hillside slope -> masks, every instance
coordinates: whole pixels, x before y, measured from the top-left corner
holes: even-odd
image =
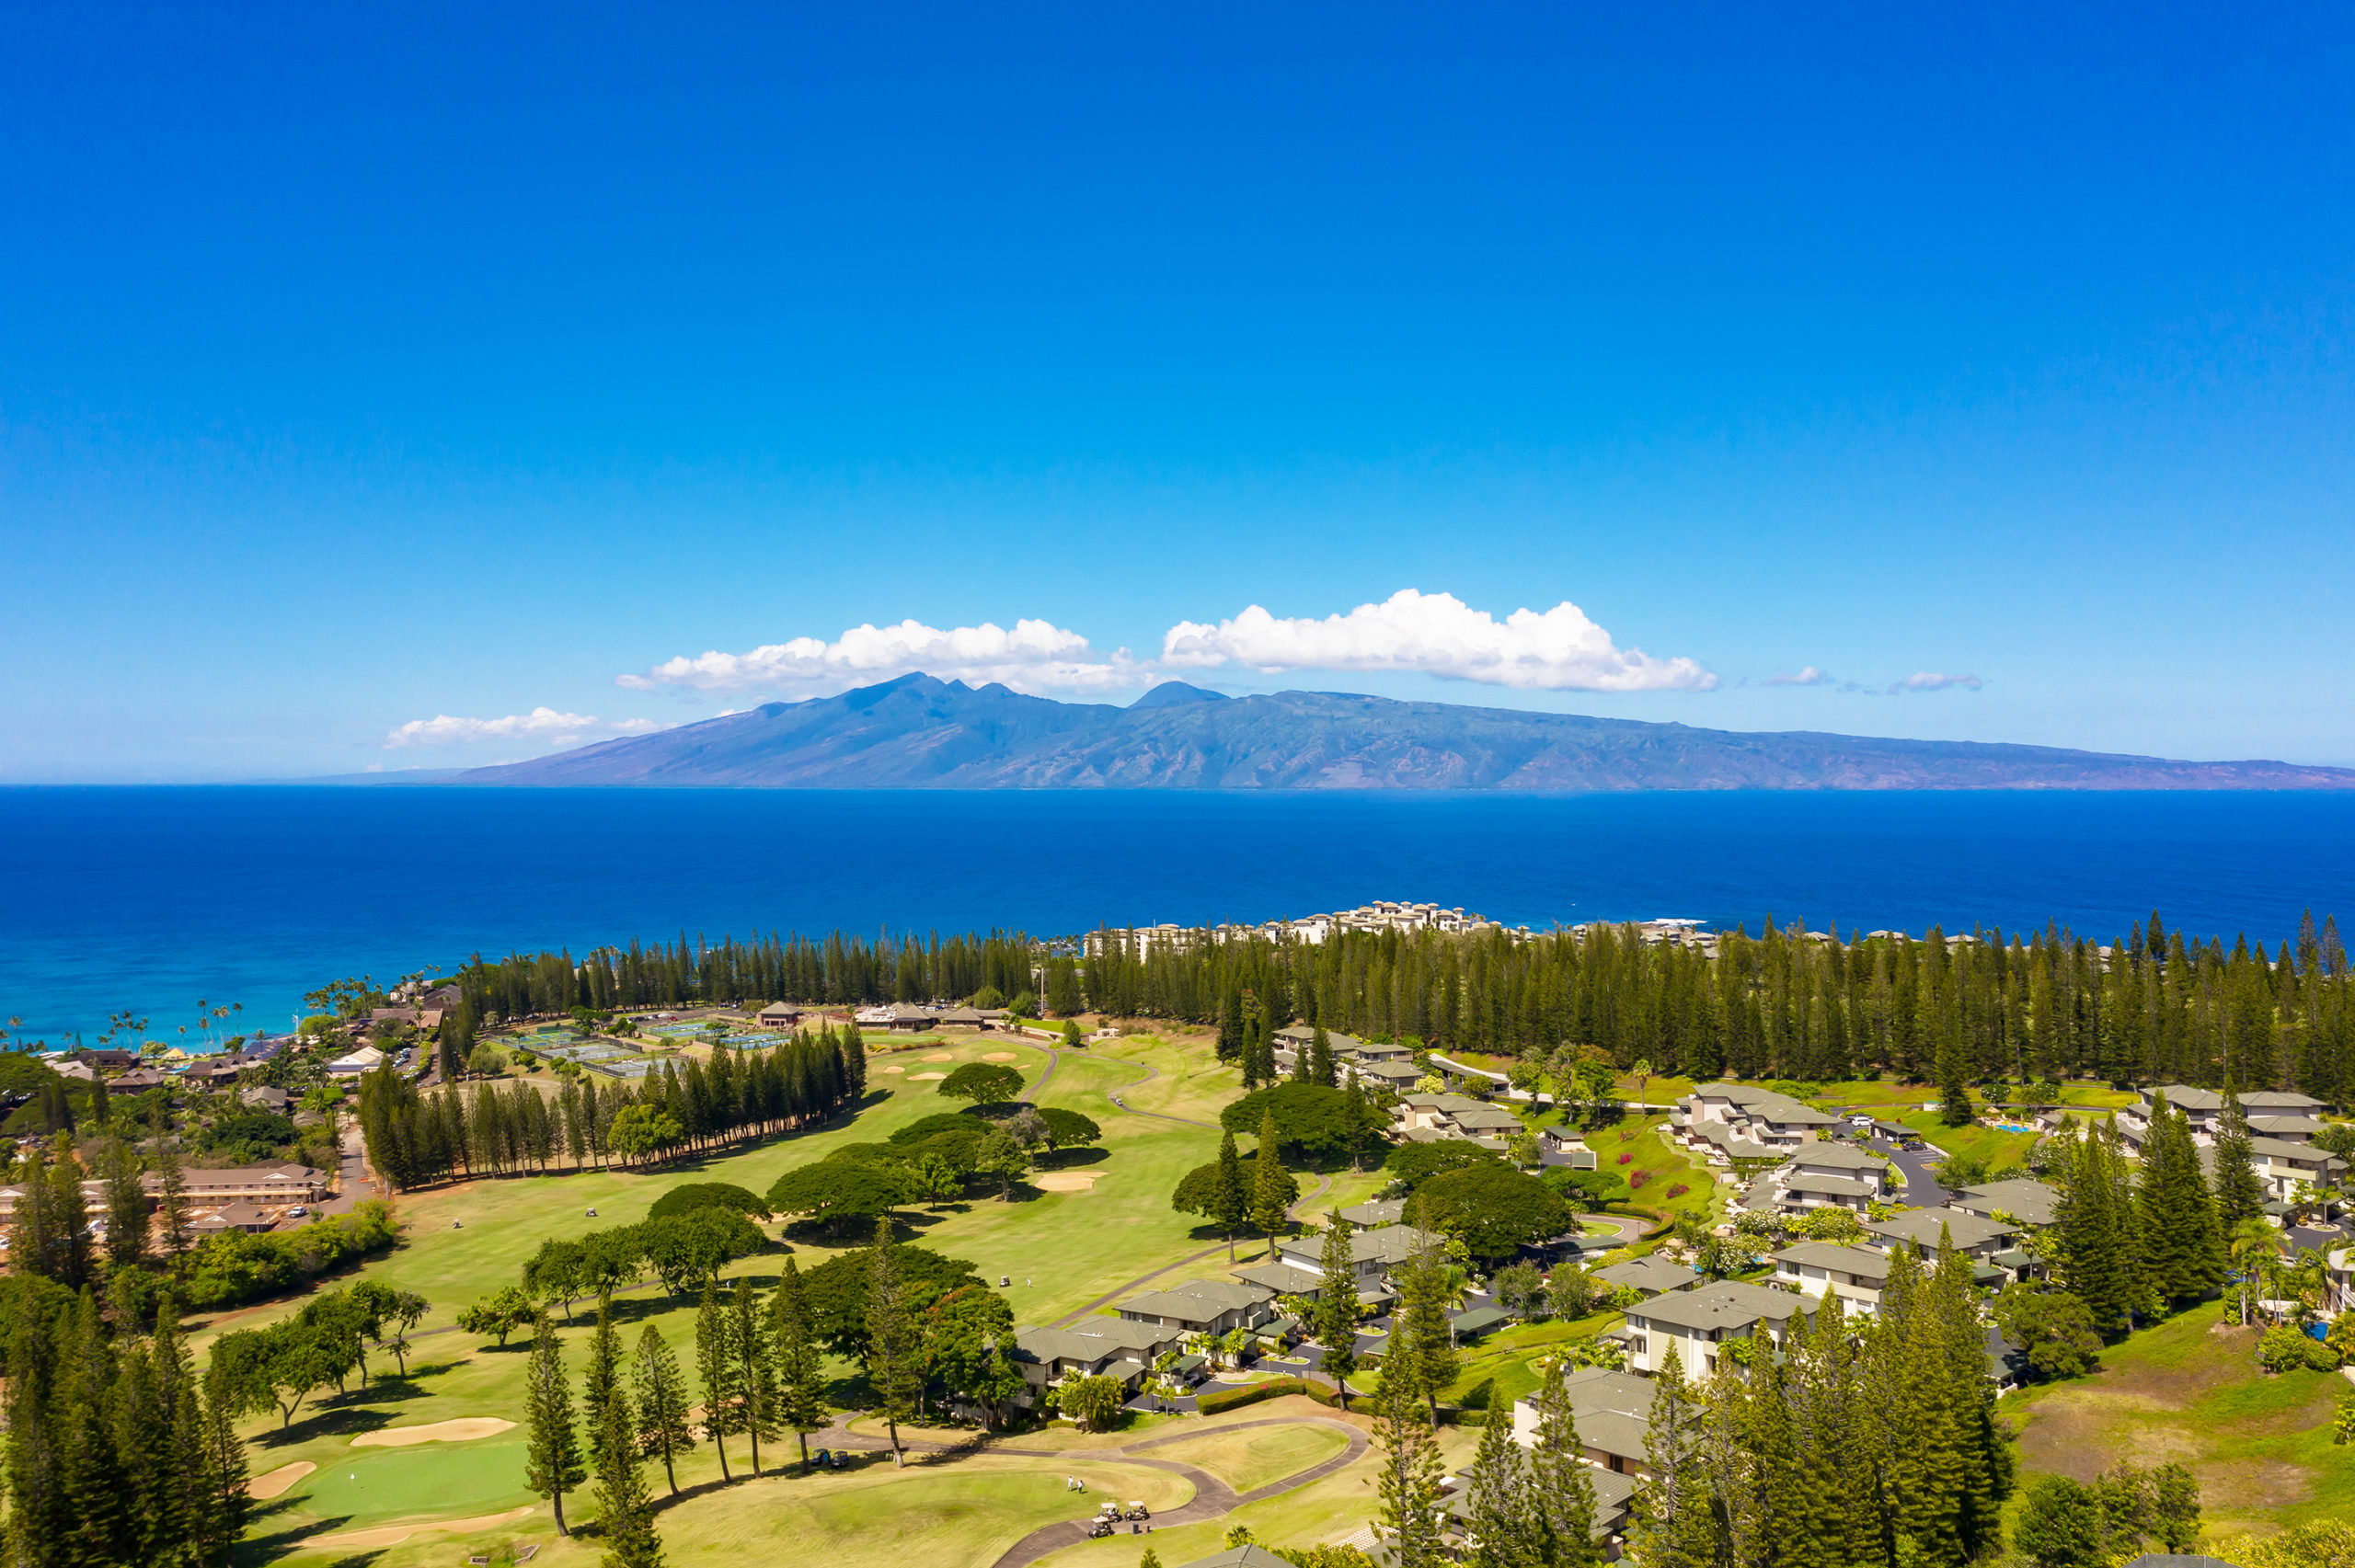
[[[779,704],[452,777],[449,784],[539,786],[1067,788],[1387,788],[1572,791],[1733,789],[2355,789],[2355,771],[2266,761],[2196,762],[2013,745],[1858,738],[1815,732],[1742,733],[1661,724],[1294,691],[1233,700],[1171,681],[1128,707],[1062,702],[914,675],[832,697]]]

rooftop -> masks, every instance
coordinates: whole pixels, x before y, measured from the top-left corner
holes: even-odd
[[[1795,1313],[1815,1310],[1816,1303],[1789,1291],[1731,1281],[1718,1281],[1690,1291],[1667,1293],[1629,1310],[1628,1317],[1694,1331],[1721,1334],[1728,1331],[1744,1332],[1761,1321],[1775,1323],[1786,1322]]]
[[[2030,1225],[2049,1225],[2055,1221],[2060,1195],[2056,1189],[2044,1183],[2028,1178],[2017,1178],[1965,1188],[1951,1199],[1951,1206],[1991,1216],[1997,1209],[2013,1215]]]
[[[1943,1229],[1957,1248],[1970,1250],[2016,1233],[2015,1229],[1962,1208],[1942,1207],[1905,1211],[1881,1221],[1865,1220],[1864,1230],[1897,1241],[1913,1241],[1924,1250],[1936,1250]]]
[[[1844,1272],[1862,1281],[1877,1285],[1886,1279],[1890,1264],[1888,1254],[1874,1249],[1807,1241],[1773,1253],[1777,1262],[1787,1262],[1795,1265]]]

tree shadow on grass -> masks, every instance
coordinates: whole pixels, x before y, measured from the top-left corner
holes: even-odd
[[[355,1516],[283,1519],[274,1530],[255,1528],[292,1511],[293,1498],[282,1498],[258,1505],[253,1513],[249,1533],[234,1549],[231,1561],[241,1568],[270,1562],[301,1550],[303,1542],[313,1535],[333,1533],[353,1522]],[[345,1561],[361,1562],[373,1562],[378,1554],[370,1552]]]

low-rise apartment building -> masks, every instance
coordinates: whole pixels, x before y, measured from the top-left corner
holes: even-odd
[[[1819,1300],[1826,1289],[1842,1301],[1844,1309],[1868,1314],[1877,1314],[1890,1265],[1889,1253],[1872,1248],[1811,1242],[1796,1244],[1775,1253],[1777,1281]]]
[[[1714,1371],[1724,1343],[1748,1338],[1762,1322],[1777,1346],[1783,1342],[1794,1317],[1815,1310],[1815,1303],[1787,1290],[1729,1281],[1718,1281],[1692,1290],[1667,1293],[1626,1310],[1626,1333],[1630,1368],[1642,1373],[1657,1373],[1673,1350],[1687,1374],[1699,1379]]]

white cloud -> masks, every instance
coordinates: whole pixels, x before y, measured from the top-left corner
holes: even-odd
[[[1890,689],[1892,693],[1911,692],[1927,692],[1958,688],[1979,691],[1984,683],[1975,674],[1950,674],[1929,672],[1917,672],[1892,685]]]
[[[445,715],[408,722],[390,732],[383,744],[387,749],[461,746],[492,738],[528,738],[569,744],[593,734],[615,736],[649,733],[665,727],[645,718],[606,722],[591,715],[557,712],[544,705],[525,714],[488,719]]]
[[[1231,663],[1265,672],[1285,670],[1407,671],[1519,689],[1626,692],[1670,689],[1705,691],[1716,687],[1717,678],[1690,658],[1660,658],[1614,644],[1608,633],[1568,601],[1543,613],[1523,608],[1499,621],[1446,593],[1427,594],[1408,588],[1385,601],[1325,618],[1277,618],[1257,604],[1215,625],[1182,622],[1165,635],[1162,665],[1173,669],[1201,669]]]
[[[1762,683],[1766,686],[1813,686],[1832,683],[1833,678],[1816,667],[1809,664],[1795,674],[1778,674],[1766,678]]]
[[[616,684],[639,692],[669,687],[711,692],[758,690],[812,694],[874,683],[918,671],[944,679],[962,679],[979,685],[996,681],[1017,690],[1095,692],[1130,689],[1143,682],[1147,672],[1124,648],[1099,658],[1084,636],[1043,620],[1019,619],[1010,631],[990,623],[941,631],[911,619],[891,626],[863,625],[846,631],[833,643],[806,635],[738,654],[710,651],[695,658],[675,657],[644,672],[618,677]]]

